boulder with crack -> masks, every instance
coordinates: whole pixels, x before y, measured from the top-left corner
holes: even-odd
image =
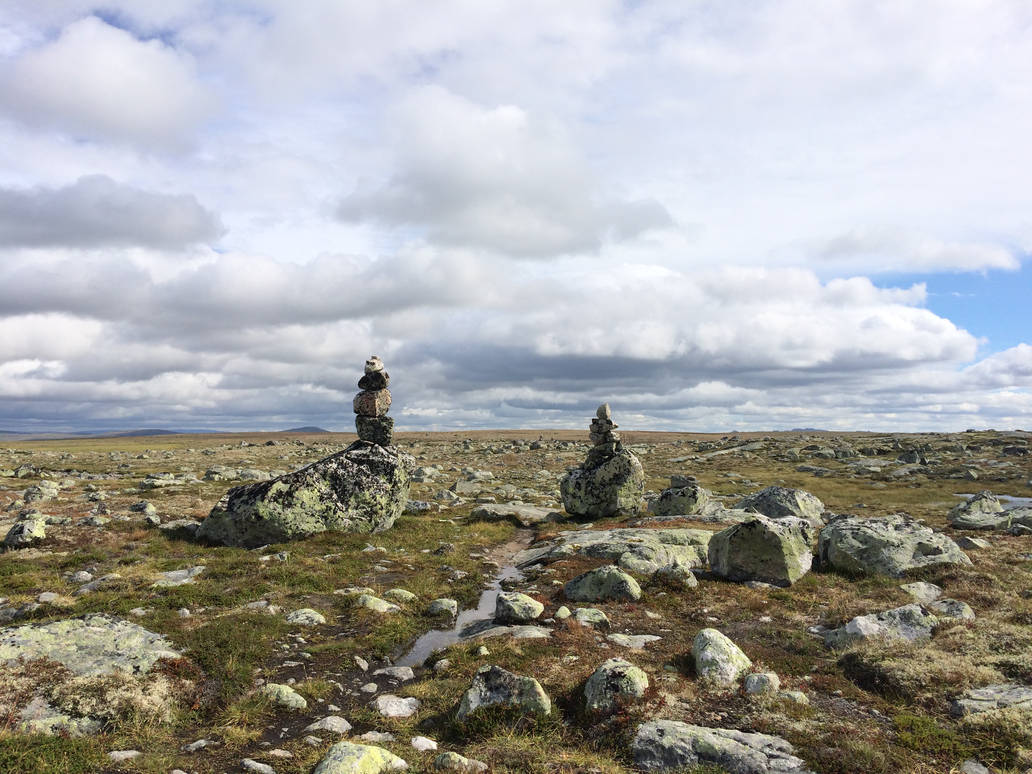
[[[843,516],[834,518],[821,530],[818,543],[818,559],[822,566],[853,575],[882,574],[898,578],[909,570],[936,564],[972,564],[970,559],[951,538],[928,527],[903,514],[894,514],[886,517],[866,518]]]
[[[537,564],[548,564],[577,555],[610,560],[625,570],[648,576],[653,575],[664,567],[675,565],[690,569],[704,567],[707,560],[707,547],[713,533],[708,530],[684,528],[662,529],[634,528],[619,528],[611,530],[573,530],[560,534],[556,539],[532,546],[516,555],[514,561],[518,567],[524,568]]]
[[[802,759],[795,756],[793,746],[782,738],[770,735],[698,726],[671,720],[653,720],[639,726],[631,748],[635,766],[645,771],[685,770],[691,767],[710,765],[737,774],[813,774]]]

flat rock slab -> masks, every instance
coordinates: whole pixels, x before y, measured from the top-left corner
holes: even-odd
[[[914,603],[883,612],[856,617],[843,626],[823,633],[824,644],[829,648],[844,648],[859,642],[874,639],[885,639],[904,640],[912,642],[930,638],[932,630],[938,623],[938,618],[927,613],[919,604]]]
[[[135,624],[101,614],[63,620],[41,625],[31,624],[0,630],[0,664],[21,658],[27,661],[44,658],[59,662],[76,675],[98,676],[118,671],[134,674],[146,673],[160,658],[174,659],[181,656],[165,638]]]
[[[547,564],[577,555],[608,559],[626,570],[651,576],[662,568],[675,564],[690,568],[703,568],[707,561],[707,548],[712,532],[702,529],[680,528],[671,529],[620,528],[611,530],[572,530],[564,533],[554,540],[533,546],[517,554],[513,561],[520,568],[536,564]]]
[[[970,689],[952,703],[950,713],[957,717],[996,710],[1017,707],[1032,709],[1032,687],[1015,684],[1000,684],[980,688]]]
[[[794,749],[786,740],[770,735],[696,726],[677,721],[657,720],[641,724],[632,743],[632,753],[636,767],[648,771],[682,770],[688,767],[706,765],[718,766],[733,774],[814,774],[801,759],[794,755]]]
[[[500,521],[508,521],[520,527],[531,527],[538,524],[563,520],[563,515],[551,509],[535,506],[514,503],[492,504],[481,505],[473,509],[470,515],[471,519],[491,522]]]

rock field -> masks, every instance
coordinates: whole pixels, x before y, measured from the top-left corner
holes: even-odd
[[[280,774],[408,771],[596,773],[646,771],[752,774],[771,772],[1028,772],[1032,758],[1032,433],[984,431],[944,434],[786,432],[767,434],[616,433],[609,406],[600,407],[589,432],[394,433],[387,373],[376,357],[368,361],[355,404],[360,434],[238,434],[18,442],[0,453],[0,772],[19,774],[249,772]]]

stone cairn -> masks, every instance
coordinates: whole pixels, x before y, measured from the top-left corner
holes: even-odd
[[[644,472],[640,462],[631,452],[623,447],[607,402],[598,407],[590,426],[590,439],[593,445],[582,464],[568,472],[560,482],[560,492],[566,512],[577,518],[595,519],[617,515],[626,516],[636,514],[640,508],[644,490]]]
[[[354,397],[353,406],[356,417],[356,428],[359,439],[383,446],[393,445],[393,418],[386,416],[391,404],[391,393],[387,388],[390,382],[389,374],[384,370],[384,364],[378,356],[373,355],[365,362],[364,373],[357,385],[361,391]]]
[[[615,432],[618,426],[612,420],[612,413],[608,403],[603,403],[598,408],[595,416],[591,421],[589,432],[589,438],[594,446],[589,452],[589,461],[593,458],[606,458],[623,449],[619,433]]]

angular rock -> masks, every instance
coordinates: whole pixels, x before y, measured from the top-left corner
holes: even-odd
[[[405,770],[408,766],[407,762],[384,749],[380,747],[343,741],[332,746],[324,757],[316,766],[311,774],[379,774],[383,772]]]
[[[616,601],[635,601],[641,598],[641,588],[635,579],[615,566],[608,565],[585,572],[565,584],[564,591],[566,598],[573,601],[594,602],[611,600]]]
[[[649,681],[645,672],[638,667],[621,658],[613,658],[606,661],[595,670],[586,682],[584,691],[586,708],[590,711],[609,713],[642,698],[649,687]]]
[[[544,604],[527,595],[517,592],[500,592],[497,597],[494,618],[495,622],[506,624],[522,624],[536,619],[544,612]]]
[[[752,662],[735,643],[716,629],[708,628],[700,631],[693,640],[692,651],[696,672],[700,679],[717,685],[726,686],[734,685],[752,666]]]
[[[642,634],[637,635],[620,633],[610,633],[605,636],[608,641],[621,647],[626,647],[635,650],[642,650],[648,643],[661,640],[662,638],[656,635]]]
[[[941,618],[948,618],[960,620],[975,620],[976,616],[972,608],[966,603],[962,601],[950,598],[944,598],[930,602],[927,606],[930,611]]]
[[[713,533],[709,530],[680,528],[674,529],[620,528],[611,530],[573,530],[563,533],[553,541],[544,542],[518,553],[513,561],[521,568],[537,564],[547,564],[577,555],[606,559],[614,562],[624,569],[646,575],[653,575],[662,568],[676,564],[688,568],[700,568],[706,565],[708,543]]]
[[[682,770],[697,766],[714,765],[734,774],[814,774],[801,759],[794,755],[794,748],[784,739],[770,735],[704,727],[668,720],[655,720],[640,725],[631,747],[635,766],[646,771]]]
[[[477,670],[470,687],[463,696],[457,712],[457,719],[461,721],[481,707],[495,706],[512,707],[525,714],[549,715],[551,711],[551,701],[539,683],[534,678],[516,675],[497,666],[485,666]]]
[[[395,450],[367,442],[357,441],[344,450],[292,473],[273,479],[230,489],[201,524],[197,537],[210,542],[251,548],[267,544],[299,539],[325,531],[358,532],[377,532],[390,528],[401,513],[407,500],[409,484],[407,472],[409,458]]]
[[[746,676],[744,683],[744,688],[747,695],[758,695],[777,694],[780,689],[780,679],[776,673],[772,672],[766,672],[764,673],[753,673]]]
[[[394,418],[386,416],[373,417],[358,415],[355,420],[357,433],[360,440],[383,446],[391,446],[393,442]]]
[[[458,616],[458,604],[456,600],[447,598],[439,598],[431,601],[427,609],[427,614],[432,616],[446,614],[452,617]]]
[[[15,549],[27,547],[41,543],[46,537],[46,518],[30,518],[16,523],[8,530],[2,544],[7,548]]]
[[[355,601],[356,606],[362,607],[370,610],[374,612],[383,614],[400,612],[401,608],[397,605],[369,594],[360,594]]]
[[[595,608],[577,608],[573,614],[573,619],[583,626],[590,626],[594,628],[610,629],[610,621],[604,612]]]
[[[556,517],[560,515],[548,508],[512,503],[497,504],[489,503],[474,508],[470,515],[471,519],[491,522],[500,521],[509,521],[521,527],[531,527],[538,524],[557,520]]]
[[[204,572],[206,568],[201,565],[181,570],[168,571],[160,574],[161,578],[152,585],[155,587],[174,587],[190,583],[198,576]]]
[[[268,698],[275,705],[291,709],[302,710],[307,709],[307,700],[288,685],[273,683],[267,683],[260,688],[260,693]]]
[[[951,509],[947,517],[950,525],[957,529],[983,530],[1004,529],[1011,525],[1011,516],[1006,512],[996,496],[990,490],[983,490]]]
[[[972,564],[970,560],[951,538],[924,526],[902,513],[879,518],[838,517],[827,524],[820,533],[818,544],[819,562],[822,566],[855,575],[878,574],[900,577],[908,570],[936,564]]]
[[[1027,686],[1016,684],[1000,684],[970,689],[951,704],[951,714],[956,717],[961,717],[973,714],[1017,707],[1032,709],[1032,686]]]
[[[368,417],[381,417],[387,413],[391,404],[391,392],[387,389],[380,390],[363,390],[356,395],[353,401],[353,408],[356,415]]]
[[[934,584],[922,581],[903,584],[899,587],[920,603],[925,604],[932,602],[939,598],[942,594],[942,589],[938,586]]]
[[[307,726],[303,731],[307,733],[313,733],[323,731],[344,735],[352,729],[352,725],[345,719],[339,716],[332,715],[326,717]]]
[[[709,541],[708,551],[711,568],[717,575],[736,582],[756,581],[789,587],[810,570],[813,557],[810,549],[814,538],[812,524],[803,518],[785,517],[777,520],[761,516],[750,521],[735,525],[715,534]]]
[[[565,510],[574,517],[584,519],[596,519],[614,516],[627,516],[635,514],[640,510],[644,493],[645,476],[640,460],[627,449],[621,449],[610,456],[589,454],[588,459],[579,467],[568,472],[560,482],[560,493]]]
[[[314,626],[326,623],[326,618],[316,610],[308,608],[303,608],[290,612],[285,618],[286,622],[292,624],[306,626]]]
[[[399,717],[403,718],[412,716],[417,712],[420,705],[420,701],[413,697],[402,698],[391,694],[384,694],[379,696],[373,701],[373,705],[380,714],[385,717],[395,718]]]
[[[770,486],[744,498],[735,505],[735,509],[750,510],[773,519],[792,517],[805,519],[818,528],[824,523],[823,515],[824,505],[816,496],[804,490],[787,488],[778,486]]]
[[[467,758],[456,753],[450,751],[442,753],[436,757],[433,763],[433,767],[435,771],[457,772],[455,774],[479,774],[488,770],[487,764],[476,760]]]
[[[651,502],[648,508],[649,512],[659,516],[690,515],[700,513],[711,500],[711,492],[695,484],[689,484],[684,486],[672,486],[662,491],[659,497]]]
[[[930,638],[932,630],[938,623],[938,618],[927,613],[920,605],[914,603],[883,612],[855,617],[843,626],[823,633],[824,642],[827,647],[836,648],[845,648],[858,642],[874,639],[895,639],[913,642]]]

